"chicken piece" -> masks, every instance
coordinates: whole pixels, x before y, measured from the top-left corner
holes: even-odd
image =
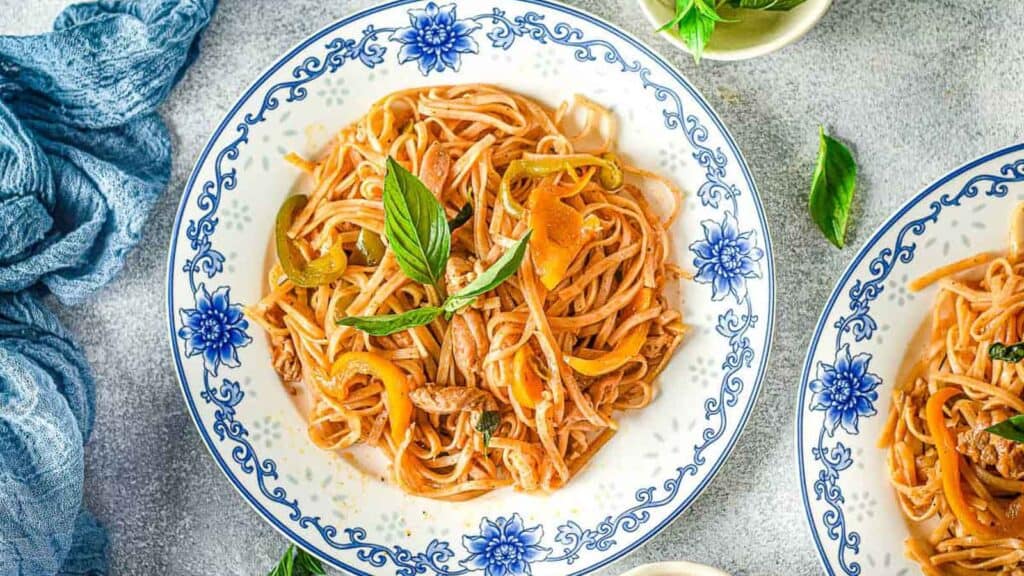
[[[427,150],[424,154],[419,171],[419,177],[428,190],[436,197],[440,199],[446,183],[451,166],[451,160],[448,154],[444,151],[440,142],[435,141]]]
[[[513,450],[508,452],[508,460],[509,466],[519,486],[526,491],[534,491],[540,488],[539,480],[534,462],[534,457],[518,450]]]
[[[457,292],[469,284],[475,279],[477,275],[473,261],[465,257],[452,255],[447,262],[445,272],[445,279],[447,288],[450,293]]]
[[[989,433],[985,429],[996,423],[1006,420],[1010,415],[1000,410],[995,411],[982,411],[977,415],[973,428],[959,433],[957,437],[957,451],[975,463],[994,468],[1003,478],[1024,479],[1024,445]]]
[[[459,386],[423,386],[410,391],[409,396],[412,402],[417,408],[432,414],[453,414],[458,412],[484,410],[495,411],[498,407],[497,402],[490,393],[482,389]]]
[[[302,372],[301,365],[296,353],[291,337],[285,337],[278,346],[272,346],[272,364],[275,370],[286,384],[291,384],[298,382],[302,379]]]
[[[476,374],[482,370],[481,358],[489,351],[489,342],[485,324],[479,311],[467,308],[452,318],[450,326],[451,332],[453,356],[457,368],[468,382],[474,382]]]

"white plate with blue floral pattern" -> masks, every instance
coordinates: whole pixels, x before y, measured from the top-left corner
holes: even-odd
[[[888,575],[920,573],[919,567],[902,552],[909,531],[887,477],[885,451],[876,447],[891,403],[892,387],[914,334],[930,314],[935,287],[914,294],[907,289],[908,281],[941,266],[985,250],[1005,250],[1008,237],[1008,216],[1016,204],[1024,200],[1024,143],[987,155],[948,174],[908,202],[879,229],[861,249],[834,289],[813,335],[804,368],[797,412],[797,452],[800,484],[810,529],[827,574],[855,576],[862,573]]]
[[[541,0],[459,0],[453,3],[398,1],[370,9],[328,26],[279,59],[246,91],[211,137],[185,189],[170,248],[168,308],[171,343],[185,399],[206,445],[235,488],[269,522],[295,542],[331,564],[354,573],[534,575],[589,572],[625,554],[648,539],[689,506],[726,459],[751,411],[763,375],[772,331],[774,289],[772,259],[763,211],[751,176],[735,143],[712,110],[683,77],[638,41],[605,22],[565,6]],[[500,490],[461,504],[409,497],[388,483],[362,474],[339,455],[318,450],[307,441],[304,422],[270,366],[268,340],[242,317],[240,304],[258,301],[263,291],[265,256],[277,209],[297,179],[281,158],[288,150],[315,157],[334,132],[363,113],[379,96],[411,86],[465,82],[495,83],[553,105],[578,92],[614,109],[622,126],[618,149],[635,164],[667,173],[689,193],[682,218],[672,232],[674,260],[699,274],[685,289],[684,313],[694,330],[661,378],[659,397],[641,413],[622,415],[620,432],[567,487],[547,497]]]

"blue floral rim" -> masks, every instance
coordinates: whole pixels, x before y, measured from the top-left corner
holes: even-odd
[[[955,195],[943,194],[930,205],[931,213],[902,225],[894,247],[885,246],[878,250],[880,240],[903,220],[907,213],[916,208],[951,181],[991,161],[1023,151],[1024,142],[1003,148],[964,164],[944,176],[908,200],[873,233],[838,279],[820,316],[805,359],[796,409],[795,441],[798,479],[808,527],[824,570],[831,576],[837,573],[823,542],[820,529],[825,528],[828,541],[835,544],[839,573],[845,576],[858,576],[863,568],[857,560],[847,558],[847,552],[858,555],[861,539],[860,534],[847,528],[843,509],[844,497],[838,483],[839,475],[853,464],[850,448],[838,440],[834,446],[824,447],[824,437],[834,437],[837,428],[847,434],[857,435],[857,417],[872,417],[876,415],[873,405],[880,379],[868,372],[869,354],[851,356],[850,344],[842,342],[844,334],[852,334],[857,343],[870,338],[876,326],[869,314],[869,305],[883,290],[882,284],[898,263],[907,264],[913,260],[916,243],[902,243],[909,232],[919,237],[929,222],[936,222],[942,208],[959,205],[960,199],[973,197],[982,192],[989,196],[1002,197],[1007,193],[1006,183],[1024,181],[1024,158],[1000,167],[998,174],[980,174],[973,177]],[[867,383],[862,387],[865,394],[874,394],[869,411],[855,411],[845,419],[832,413],[821,397],[822,382],[830,375],[812,377],[818,347],[838,300],[850,296],[851,315],[837,319],[836,364],[829,365],[819,361],[818,373],[833,371],[840,362],[855,363],[859,358],[863,365],[860,374]],[[807,454],[822,465],[815,488],[817,500],[824,500],[829,507],[820,519],[815,518],[807,483]],[[820,428],[818,445],[807,452],[804,440],[804,418],[816,410],[826,413]],[[849,282],[866,258],[871,258],[870,278],[863,282],[859,280],[846,292]],[[982,191],[978,186],[982,182],[990,184],[989,191]],[[812,393],[809,405],[808,390]]]
[[[235,353],[236,342],[242,342],[240,336],[225,342],[217,354],[190,343],[194,341],[206,345],[196,339],[195,330],[175,331],[175,312],[182,313],[182,321],[190,329],[192,324],[199,325],[205,314],[222,314],[230,320],[234,318],[233,306],[229,301],[227,292],[223,293],[224,302],[217,301],[214,306],[215,292],[212,296],[201,283],[197,288],[191,274],[189,278],[194,292],[204,297],[196,296],[196,309],[179,309],[174,302],[174,274],[178,272],[175,256],[186,208],[190,205],[200,171],[213,151],[214,146],[244,105],[248,103],[253,94],[264,88],[268,80],[299,53],[344,26],[379,12],[398,6],[416,3],[420,0],[399,0],[360,12],[326,27],[305,40],[277,61],[248,88],[225,117],[204,148],[189,179],[179,207],[171,240],[168,264],[168,309],[172,351],[183,393],[191,415],[208,449],[226,476],[254,509],[284,535],[334,566],[358,574],[367,574],[358,568],[342,563],[325,552],[318,546],[301,537],[293,530],[279,521],[276,514],[267,509],[256,496],[239,481],[233,470],[214,447],[215,441],[200,416],[198,408],[184,372],[183,361],[179,348],[179,339],[186,339],[186,354],[190,356],[194,353],[203,355],[208,374],[215,375],[219,365],[231,367],[237,360]],[[695,454],[694,474],[700,465],[702,476],[697,484],[662,521],[656,525],[644,527],[644,531],[635,541],[626,543],[610,554],[600,557],[596,563],[575,569],[571,574],[581,574],[595,570],[623,556],[648,540],[686,509],[714,477],[723,463],[727,459],[746,423],[756,400],[764,377],[773,334],[775,289],[770,237],[760,198],[749,170],[735,142],[712,109],[684,78],[661,58],[637,40],[608,23],[575,9],[545,0],[518,0],[517,3],[544,7],[591,24],[613,35],[640,52],[666,73],[699,104],[710,120],[719,131],[726,146],[736,159],[741,173],[750,193],[762,234],[763,249],[751,248],[746,254],[756,260],[763,260],[768,272],[764,277],[769,289],[767,312],[760,317],[765,333],[764,345],[761,350],[746,349],[737,357],[736,362],[750,361],[760,353],[754,376],[737,389],[730,388],[726,382],[720,394],[725,395],[727,406],[733,406],[743,385],[749,386],[749,399],[743,407],[734,431],[727,438],[721,453],[718,458],[706,466],[700,449]],[[216,222],[211,223],[205,216],[197,222],[190,222],[188,235],[195,249],[197,242],[207,242],[196,256],[186,262],[186,268],[191,264],[194,272],[198,270],[200,264],[210,277],[221,270],[224,256],[209,248],[208,239]],[[228,412],[227,424],[234,425],[238,423],[230,420],[235,405],[240,401],[242,394],[237,384],[224,379],[224,385],[217,389],[207,384],[202,396],[207,403],[214,403],[217,408]],[[421,71],[425,76],[431,71],[442,70],[444,66],[457,69],[459,54],[440,54],[426,66],[421,52],[413,54],[406,50],[404,61],[417,59]],[[670,491],[671,480],[666,482],[664,488],[670,492],[670,496],[663,500],[653,501],[653,488],[641,490],[636,497],[640,504],[637,508],[647,517],[643,508],[662,506],[675,500],[679,486],[678,481]],[[720,180],[712,180],[697,193],[703,202],[716,206],[719,199],[736,201],[730,195],[731,191],[723,186]],[[731,294],[741,301],[741,291],[745,289],[745,283],[734,278],[730,283],[714,282],[710,270],[707,274],[714,290],[714,301]],[[576,550],[585,543],[581,538],[588,537],[587,548],[604,552],[616,544],[611,540],[596,541],[590,530],[583,530],[578,526],[569,526],[582,531],[578,534],[559,535],[569,539],[576,538]],[[709,221],[705,226],[706,234],[712,225],[718,226],[728,240],[746,245],[749,235],[735,230],[729,219],[734,217],[727,211],[721,224]],[[422,565],[441,573],[432,562],[436,555],[443,560],[451,558],[450,551],[446,546],[443,550],[428,548],[425,561],[416,556],[417,567]],[[246,116],[246,122],[260,121],[263,111],[277,108],[277,100],[269,92],[265,98],[261,110],[256,117]],[[720,322],[718,330],[724,336],[723,330],[736,329],[740,322],[739,318],[730,311],[730,315]],[[689,138],[694,138],[693,131],[700,142],[707,138],[707,129],[698,123],[686,128]],[[747,316],[742,316],[744,323],[738,337],[742,337],[748,327],[752,327],[757,318],[748,309]],[[391,40],[406,44],[410,43],[411,33],[403,36],[404,28],[392,32]],[[518,526],[522,523],[514,516],[508,519],[499,517],[496,524],[491,521],[492,526]],[[706,440],[703,448],[709,447],[727,431],[723,414],[722,427],[714,437]],[[232,174],[217,176],[224,179],[224,190],[234,188],[234,175]],[[606,62],[612,62],[611,54],[618,55],[614,48],[603,41],[595,41],[610,52],[605,57]],[[437,18],[437,6],[432,13],[428,3],[427,11],[421,11],[420,18]],[[373,53],[372,48],[359,54],[359,59],[380,57],[380,53]],[[378,551],[372,551],[368,560],[372,566],[380,567],[384,564],[376,564]],[[301,83],[296,82],[290,89],[291,96],[303,90]],[[711,151],[708,158],[701,158],[702,162],[719,162],[719,158]],[[214,427],[214,431],[224,440],[224,430],[218,430],[216,424],[226,425],[219,418]],[[364,32],[364,40],[375,32],[384,33],[384,29],[375,30],[371,27]],[[642,520],[631,528],[623,527],[626,532],[634,532],[647,520]],[[229,148],[219,152],[218,156],[232,157]],[[358,46],[338,45],[342,48],[356,48],[361,50],[365,47],[361,42]],[[212,198],[213,206],[208,215],[212,215],[216,210],[217,197]],[[533,529],[523,529],[519,534],[524,537]],[[232,327],[225,323],[226,333],[233,334]],[[503,40],[500,35],[489,39],[496,42]],[[276,477],[276,471],[272,466],[269,472],[272,477]],[[723,411],[724,407],[719,400],[716,410]],[[464,28],[460,34],[471,32],[476,29]],[[502,18],[504,14],[496,9],[494,14]],[[724,177],[724,159],[719,171]],[[556,30],[567,25],[562,23],[555,26]],[[661,94],[657,99],[664,100],[667,95]],[[443,573],[455,573],[443,567]],[[709,154],[699,150],[694,154]],[[248,135],[246,128],[241,138]],[[613,531],[618,528],[617,524],[611,527]],[[204,195],[200,194],[200,206]],[[718,257],[708,252],[713,259]],[[200,230],[193,230],[193,224]],[[708,247],[701,247],[707,253]],[[240,329],[246,326],[236,324]],[[252,455],[246,454],[247,461]],[[491,522],[486,517],[483,522]],[[483,526],[482,533],[488,531]],[[450,13],[454,19],[454,10]],[[237,147],[233,151],[237,156]],[[572,564],[572,557],[567,562]],[[577,52],[579,60],[581,52]],[[365,538],[365,532],[360,537]],[[369,66],[373,65],[364,61]]]

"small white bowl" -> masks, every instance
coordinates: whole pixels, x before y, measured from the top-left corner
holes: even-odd
[[[636,567],[620,576],[729,576],[728,574],[718,569],[703,565],[680,561],[674,562],[665,562],[648,564]]]
[[[719,9],[723,18],[738,21],[718,24],[702,56],[711,60],[732,61],[752,58],[773,52],[801,38],[820,20],[831,5],[832,0],[809,0],[789,11],[736,10],[726,6]],[[672,0],[637,0],[655,31],[674,16],[674,10]],[[661,35],[682,50],[689,52],[688,47],[680,38],[669,31],[662,31]]]

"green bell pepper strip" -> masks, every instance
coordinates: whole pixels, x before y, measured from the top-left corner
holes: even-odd
[[[372,231],[362,227],[358,235],[355,247],[355,251],[351,259],[353,264],[367,266],[375,266],[380,263],[384,255],[386,248],[379,235]]]
[[[287,198],[278,211],[275,226],[275,241],[278,260],[286,276],[298,287],[312,288],[331,283],[339,278],[344,272],[347,266],[347,257],[340,243],[331,246],[327,253],[307,263],[298,249],[287,234],[293,222],[295,213],[307,204],[308,198],[304,195],[295,195]]]
[[[623,176],[616,154],[608,152],[599,157],[584,154],[567,157],[556,157],[512,160],[503,174],[499,189],[499,197],[507,213],[516,218],[521,218],[525,209],[511,196],[511,184],[516,180],[523,177],[538,178],[565,171],[573,171],[578,167],[599,166],[598,180],[605,189],[612,190],[622,186]]]

